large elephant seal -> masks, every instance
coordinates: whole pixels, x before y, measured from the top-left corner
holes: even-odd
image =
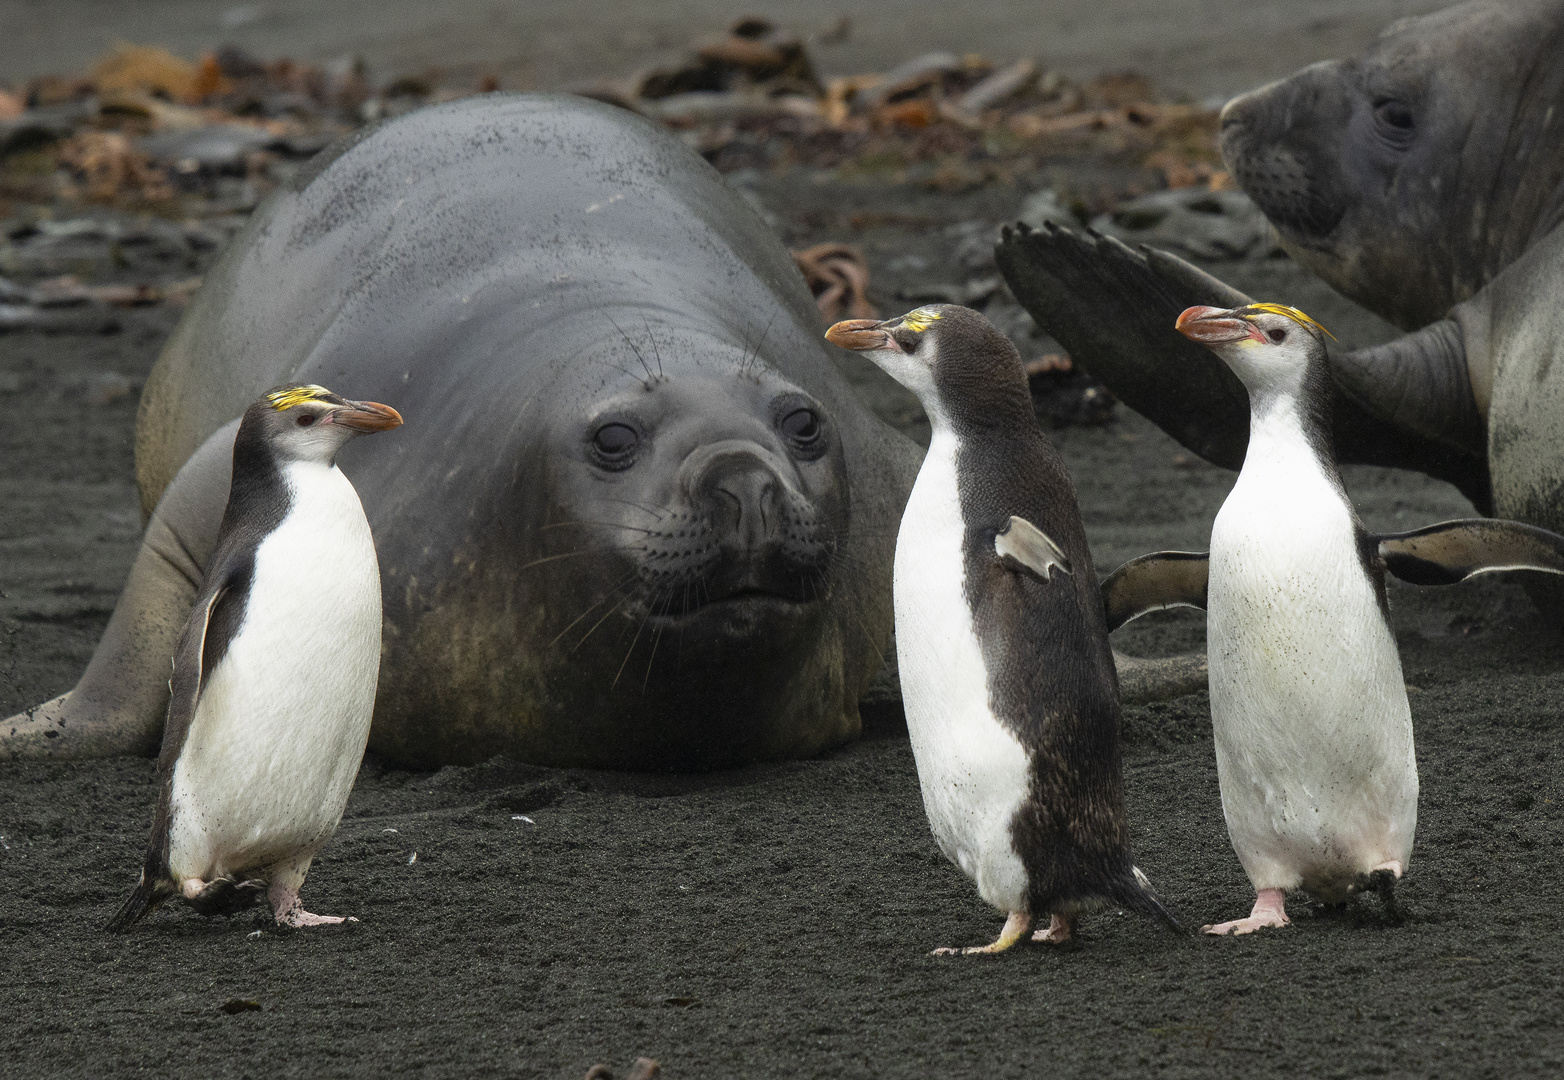
[[[1344,294],[1414,333],[1380,347],[1354,351],[1331,349],[1337,460],[1413,468],[1452,482],[1482,510],[1560,530],[1564,523],[1564,336],[1564,45],[1564,0],[1477,0],[1429,16],[1398,21],[1359,58],[1316,65],[1232,101],[1222,113],[1222,149],[1233,173],[1275,224],[1292,255]],[[1242,307],[1250,298],[1173,256],[1063,229],[1010,228],[997,250],[1000,265],[1016,297],[1081,363],[1129,404],[1211,462],[1237,469],[1247,444],[1246,396],[1231,372],[1173,329],[1179,311],[1191,306]]]
[[[76,690],[0,727],[0,753],[78,755],[150,750],[157,742],[174,639],[193,597],[223,509],[234,423],[248,402],[279,382],[315,383],[393,404],[408,420],[399,442],[340,456],[374,530],[384,589],[384,653],[370,745],[393,760],[428,768],[504,754],[530,762],[644,769],[702,769],[817,752],[859,733],[858,698],[878,668],[891,631],[890,573],[895,526],[917,467],[918,449],[875,419],[857,399],[821,340],[818,312],[787,252],[748,205],[673,135],[625,111],[571,96],[477,97],[419,111],[346,141],[260,211],[214,271],[159,360],[142,397],[135,452],[148,536],[105,637]],[[300,581],[298,605],[306,618],[312,591]]]

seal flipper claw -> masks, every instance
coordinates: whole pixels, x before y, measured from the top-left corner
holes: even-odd
[[[71,691],[0,723],[0,759],[81,759],[151,753],[159,747],[169,701],[169,658],[174,655],[212,550],[227,500],[236,420],[217,429],[179,470],[150,516],[140,549],[108,625],[85,672]]]

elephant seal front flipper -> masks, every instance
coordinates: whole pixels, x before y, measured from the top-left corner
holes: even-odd
[[[1248,436],[1248,404],[1239,382],[1208,352],[1179,337],[1172,327],[1180,311],[1193,306],[1236,308],[1251,303],[1248,297],[1172,254],[1144,247],[1137,251],[1116,240],[1088,231],[1083,235],[1049,223],[1037,231],[1021,223],[1005,229],[995,254],[1012,292],[1043,329],[1126,404],[1206,460],[1233,470],[1242,464]],[[1329,349],[1329,368],[1334,385],[1332,437],[1338,461],[1415,469],[1452,483],[1483,512],[1491,507],[1483,420],[1467,366],[1472,337],[1483,329],[1476,305],[1464,305],[1448,319],[1381,346],[1355,351]]]
[[[169,696],[168,671],[184,623],[190,611],[216,538],[230,484],[232,449],[238,419],[219,428],[180,469],[150,517],[139,552],[105,633],[79,683],[70,691],[0,723],[0,758],[88,758],[127,754],[151,754],[158,748]]]
[[[1208,553],[1202,552],[1164,551],[1149,554],[1126,562],[1101,583],[1101,591],[1110,632],[1133,620],[1151,612],[1179,607],[1206,608],[1209,562]]]
[[[1480,573],[1523,569],[1564,575],[1564,537],[1545,529],[1513,521],[1485,519],[1462,519],[1428,526],[1417,530],[1374,537],[1387,570],[1398,578],[1419,586],[1450,585]]]
[[[1152,420],[1189,449],[1215,464],[1234,469],[1241,465],[1248,436],[1248,401],[1238,380],[1207,351],[1179,337],[1172,328],[1178,313],[1195,302],[1237,307],[1249,302],[1247,297],[1187,263],[1167,255],[1154,262],[1115,239],[1092,232],[1078,233],[1049,223],[1036,230],[1020,223],[1005,228],[994,254],[1013,294],[1049,334],[1128,406]]]

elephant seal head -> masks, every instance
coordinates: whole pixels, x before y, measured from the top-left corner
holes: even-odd
[[[1429,15],[1395,22],[1360,57],[1319,63],[1232,100],[1221,113],[1221,151],[1234,176],[1276,227],[1288,252],[1343,294],[1408,330],[1439,319],[1564,219],[1564,0],[1476,0]]]

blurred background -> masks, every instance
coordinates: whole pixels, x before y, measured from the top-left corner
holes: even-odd
[[[378,77],[418,75],[434,65],[456,84],[494,74],[508,89],[550,89],[580,80],[614,75],[753,11],[813,39],[819,65],[828,75],[882,70],[919,53],[940,49],[983,54],[999,61],[1035,56],[1074,78],[1088,78],[1109,69],[1138,68],[1172,91],[1200,97],[1230,94],[1313,61],[1354,51],[1393,19],[1444,7],[1438,0],[984,0],[974,2],[787,0],[743,6],[709,0],[618,0],[580,5],[541,0],[450,0],[439,4],[410,0],[269,0],[259,3],[204,3],[193,0],[4,0],[0,7],[0,79],[18,80],[85,69],[120,40],[157,45],[189,58],[228,42],[263,57],[289,56],[316,63],[341,56],[359,56]]]

